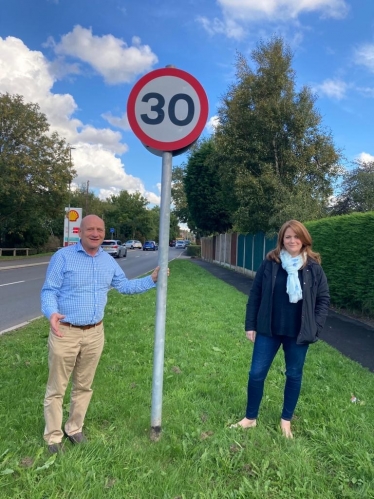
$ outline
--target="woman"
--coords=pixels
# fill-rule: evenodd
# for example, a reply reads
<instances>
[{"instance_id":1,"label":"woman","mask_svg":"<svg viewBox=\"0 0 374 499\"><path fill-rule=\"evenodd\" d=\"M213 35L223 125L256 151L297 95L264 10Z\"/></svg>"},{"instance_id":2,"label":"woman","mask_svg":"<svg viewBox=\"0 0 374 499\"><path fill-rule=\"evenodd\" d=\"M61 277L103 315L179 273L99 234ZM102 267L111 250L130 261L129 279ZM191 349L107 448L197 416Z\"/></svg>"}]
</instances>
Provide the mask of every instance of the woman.
<instances>
[{"instance_id":1,"label":"woman","mask_svg":"<svg viewBox=\"0 0 374 499\"><path fill-rule=\"evenodd\" d=\"M286 366L286 378L283 407L280 425L283 435L292 439L291 422L298 399L301 387L303 367L309 344L316 342L326 320L330 300L327 279L320 265L320 255L311 250L312 240L306 226L295 220L290 220L281 227L278 237L276 248L268 253L256 274L247 305L245 325L246 337L254 343L251 368L249 374L246 416L233 427L255 428L264 386L264 382L276 353L282 344Z\"/></svg>"}]
</instances>

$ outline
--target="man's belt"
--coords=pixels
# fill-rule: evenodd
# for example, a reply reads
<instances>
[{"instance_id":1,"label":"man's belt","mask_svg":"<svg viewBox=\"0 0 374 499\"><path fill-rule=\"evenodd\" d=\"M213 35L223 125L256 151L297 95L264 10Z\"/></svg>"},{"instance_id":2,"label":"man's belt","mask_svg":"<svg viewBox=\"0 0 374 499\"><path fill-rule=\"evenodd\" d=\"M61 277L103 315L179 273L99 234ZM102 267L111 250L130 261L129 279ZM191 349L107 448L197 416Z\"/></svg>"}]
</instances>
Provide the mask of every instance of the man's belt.
<instances>
[{"instance_id":1,"label":"man's belt","mask_svg":"<svg viewBox=\"0 0 374 499\"><path fill-rule=\"evenodd\" d=\"M101 321L95 324L83 325L74 325L70 323L66 322L60 322L61 325L68 327L76 328L84 330L90 329L98 326L102 324L103 320L101 320Z\"/></svg>"}]
</instances>

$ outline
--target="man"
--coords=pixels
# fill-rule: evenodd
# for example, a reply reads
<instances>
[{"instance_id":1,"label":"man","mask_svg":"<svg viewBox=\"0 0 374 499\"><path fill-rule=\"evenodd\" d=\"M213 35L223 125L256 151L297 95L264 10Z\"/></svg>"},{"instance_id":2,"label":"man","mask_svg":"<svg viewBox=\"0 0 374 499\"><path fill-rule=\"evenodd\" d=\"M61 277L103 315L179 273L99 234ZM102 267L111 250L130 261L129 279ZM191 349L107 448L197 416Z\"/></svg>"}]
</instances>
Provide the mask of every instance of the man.
<instances>
[{"instance_id":1,"label":"man","mask_svg":"<svg viewBox=\"0 0 374 499\"><path fill-rule=\"evenodd\" d=\"M80 228L80 243L59 250L51 259L41 294L42 312L50 321L50 331L48 343L49 354L48 358L49 374L44 403L45 430L44 438L51 453L56 453L62 450L62 441L64 433L72 443L78 444L84 442L83 424L92 394L91 386L104 344L103 316L108 292L112 287L124 294L142 293L155 287L159 271L158 266L151 275L140 279L128 280L119 265L101 247L105 234L104 220L95 215L87 215L82 221ZM72 387L69 417L62 432L62 407L64 395L72 373Z\"/></svg>"}]
</instances>

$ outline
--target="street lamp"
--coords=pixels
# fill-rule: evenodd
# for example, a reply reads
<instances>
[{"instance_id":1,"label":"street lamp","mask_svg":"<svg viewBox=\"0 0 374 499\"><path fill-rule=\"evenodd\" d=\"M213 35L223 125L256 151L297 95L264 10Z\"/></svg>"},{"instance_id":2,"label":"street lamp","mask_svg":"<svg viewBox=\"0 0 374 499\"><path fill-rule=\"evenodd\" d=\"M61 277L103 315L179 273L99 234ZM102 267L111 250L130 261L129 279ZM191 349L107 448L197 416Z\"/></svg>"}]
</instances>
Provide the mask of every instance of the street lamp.
<instances>
[{"instance_id":1,"label":"street lamp","mask_svg":"<svg viewBox=\"0 0 374 499\"><path fill-rule=\"evenodd\" d=\"M86 190L86 211L85 215L88 215L88 205L89 189L89 185L90 181L88 180L87 179Z\"/></svg>"},{"instance_id":2,"label":"street lamp","mask_svg":"<svg viewBox=\"0 0 374 499\"><path fill-rule=\"evenodd\" d=\"M67 246L69 246L70 240L70 211L71 205L70 207L71 199L71 176L72 162L71 151L75 149L74 147L70 147L70 152L69 179L69 188L68 207L68 211L67 215L68 221L68 227L67 242Z\"/></svg>"}]
</instances>

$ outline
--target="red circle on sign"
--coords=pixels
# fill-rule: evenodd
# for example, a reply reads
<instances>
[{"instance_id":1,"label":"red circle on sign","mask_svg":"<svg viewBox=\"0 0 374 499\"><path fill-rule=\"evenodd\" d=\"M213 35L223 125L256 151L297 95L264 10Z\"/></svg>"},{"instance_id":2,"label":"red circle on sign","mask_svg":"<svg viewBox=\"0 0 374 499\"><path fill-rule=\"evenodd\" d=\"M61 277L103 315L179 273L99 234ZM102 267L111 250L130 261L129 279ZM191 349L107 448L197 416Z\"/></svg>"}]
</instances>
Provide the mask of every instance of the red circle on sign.
<instances>
[{"instance_id":1,"label":"red circle on sign","mask_svg":"<svg viewBox=\"0 0 374 499\"><path fill-rule=\"evenodd\" d=\"M146 146L162 151L172 151L188 147L198 139L206 124L208 116L208 100L205 92L201 84L190 74L182 70L175 68L162 68L152 71L145 75L135 84L130 93L127 105L127 114L129 123L134 133ZM147 134L141 127L138 120L141 118L136 115L136 104L140 93L147 84L157 79L166 76L172 76L183 80L192 87L198 96L200 107L200 113L193 129L185 136L178 140L166 141L157 140ZM159 124L154 126L163 126Z\"/></svg>"}]
</instances>

